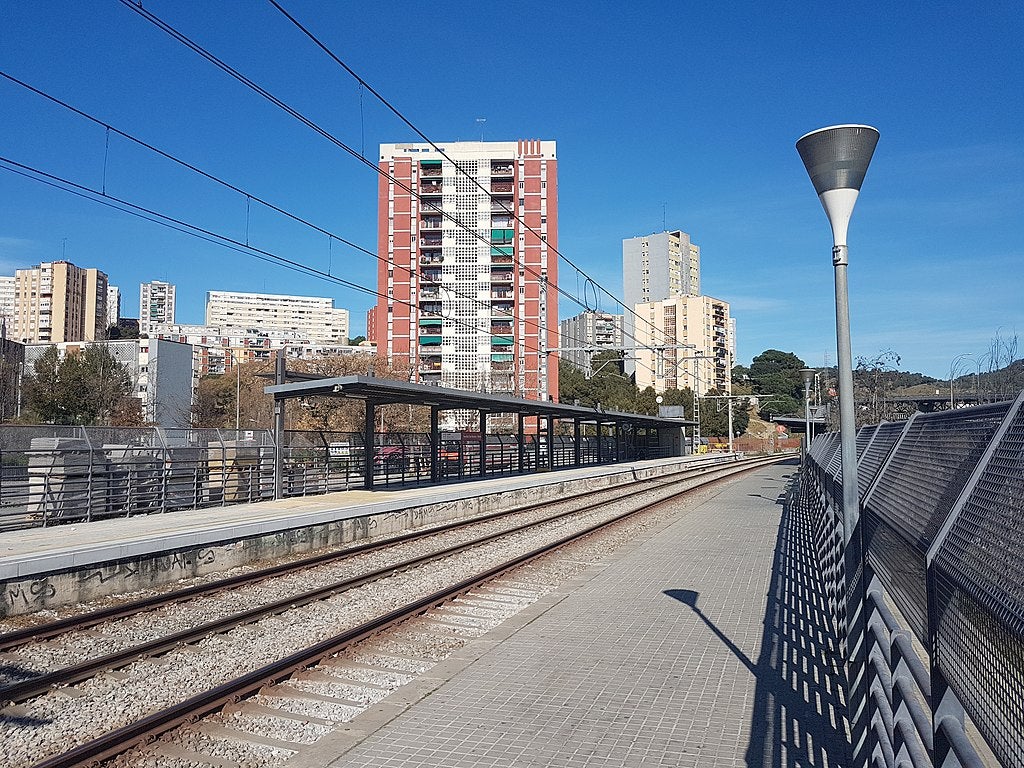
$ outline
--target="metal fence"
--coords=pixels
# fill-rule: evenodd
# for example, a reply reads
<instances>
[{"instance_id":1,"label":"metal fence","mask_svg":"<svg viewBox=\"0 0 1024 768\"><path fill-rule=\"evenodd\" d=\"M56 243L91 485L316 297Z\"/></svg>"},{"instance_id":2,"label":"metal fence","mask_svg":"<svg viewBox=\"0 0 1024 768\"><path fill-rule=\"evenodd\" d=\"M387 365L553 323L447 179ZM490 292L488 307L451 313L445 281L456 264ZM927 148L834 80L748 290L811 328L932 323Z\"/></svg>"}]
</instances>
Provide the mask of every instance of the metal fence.
<instances>
[{"instance_id":1,"label":"metal fence","mask_svg":"<svg viewBox=\"0 0 1024 768\"><path fill-rule=\"evenodd\" d=\"M1015 401L913 416L909 421L863 427L857 436L860 524L848 547L860 549L852 559L843 548L842 476L838 433L819 436L808 449L801 477L801 501L814 514L816 551L827 583L830 612L847 666L854 765L977 766L994 762L1008 766L1024 766L1024 392Z\"/></svg>"},{"instance_id":2,"label":"metal fence","mask_svg":"<svg viewBox=\"0 0 1024 768\"><path fill-rule=\"evenodd\" d=\"M268 500L273 498L276 447L271 430L128 428L0 425L0 530ZM304 496L363 487L368 453L375 484L396 485L432 482L434 463L440 481L641 458L659 458L667 452L658 446L617 444L612 437L581 436L578 448L572 436L553 436L549 447L546 439L526 434L521 449L516 435L481 435L472 433L443 433L435 457L427 434L382 434L369 453L361 433L286 431L282 453L282 496Z\"/></svg>"}]
</instances>

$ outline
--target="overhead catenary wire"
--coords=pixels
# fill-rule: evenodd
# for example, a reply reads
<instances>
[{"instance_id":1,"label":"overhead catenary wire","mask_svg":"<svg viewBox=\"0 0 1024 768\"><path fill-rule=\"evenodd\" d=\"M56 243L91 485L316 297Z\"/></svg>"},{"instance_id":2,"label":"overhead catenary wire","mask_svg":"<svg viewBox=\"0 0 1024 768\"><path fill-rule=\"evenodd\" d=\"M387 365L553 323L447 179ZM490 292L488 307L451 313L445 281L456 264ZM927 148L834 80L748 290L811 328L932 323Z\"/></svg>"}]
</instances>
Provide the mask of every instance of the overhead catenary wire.
<instances>
[{"instance_id":1,"label":"overhead catenary wire","mask_svg":"<svg viewBox=\"0 0 1024 768\"><path fill-rule=\"evenodd\" d=\"M339 277L272 252L250 245L225 235L82 184L0 155L0 166L11 172L144 219L225 247L270 263L304 274L331 282L379 298L386 298L383 294L371 288ZM475 327L453 318L453 322L476 330ZM400 303L412 307L411 303L396 299ZM531 352L540 352L540 349L530 349Z\"/></svg>"},{"instance_id":2,"label":"overhead catenary wire","mask_svg":"<svg viewBox=\"0 0 1024 768\"><path fill-rule=\"evenodd\" d=\"M124 131L1 70L0 76L44 98L105 129L107 137L113 133L238 194L246 199L246 241L240 244L249 248L248 233L250 202L256 202L273 211L327 236L329 240L329 258L333 259L332 242L336 240L379 261L385 261L379 254L301 217L265 199L235 185ZM451 295L477 303L481 307L490 306L475 297L446 288ZM93 193L105 195L107 157L105 152L104 161L104 180L102 189ZM379 298L388 298L383 294L364 286L358 287ZM333 278L330 265L327 273L315 272L314 276ZM525 322L542 330L546 328L524 318ZM294 261L300 268L310 270L316 269ZM411 268L392 265L411 274ZM351 287L359 284L341 281ZM478 329L466 323L461 324L468 328ZM540 352L539 349L527 348L531 352ZM411 303L397 300L401 303L414 307ZM109 151L109 141L104 149Z\"/></svg>"},{"instance_id":3,"label":"overhead catenary wire","mask_svg":"<svg viewBox=\"0 0 1024 768\"><path fill-rule=\"evenodd\" d=\"M315 278L326 279L378 298L385 298L384 294L351 281L342 280L332 275L330 265L327 273L293 260L286 262L270 253L259 256L260 250L250 246L248 235L249 205L254 201L296 222L328 236L330 251L334 239L380 261L384 261L378 254L354 242L327 230L271 202L206 171L5 72L0 71L1 77L103 128L105 137L104 148L103 183L99 191L79 185L79 190L70 188L74 182L16 162L12 159L4 159L11 165L16 165L37 175L19 174L43 182L43 177L50 178L49 185L64 190L185 233L225 246L237 251ZM201 234L205 231L185 222L179 222L166 215L151 211L106 194L106 173L109 156L109 133L117 135L246 198L246 241L222 242L225 238L216 233ZM489 306L475 298L446 288L451 295L476 302L481 306ZM526 351L542 354L557 354L557 351L526 345ZM478 328L468 323L449 318L453 323L477 332ZM524 318L525 323L542 330L544 326ZM399 303L415 308L409 301L395 300ZM412 269L398 266L408 272L412 274Z\"/></svg>"},{"instance_id":4,"label":"overhead catenary wire","mask_svg":"<svg viewBox=\"0 0 1024 768\"><path fill-rule=\"evenodd\" d=\"M310 30L291 14L276 0L266 0L275 8L319 48L358 82L360 89L364 88L401 121L455 167L456 172L463 175L474 185L484 193L489 192L480 182L457 163L436 143L425 134L396 107L350 67ZM548 248L571 267L638 320L642 320L651 326L652 330L659 330L645 318L641 317L634 309L628 307L608 290L595 281L582 269L564 254L549 244ZM543 237L513 210L503 206L505 212L512 216L527 230L539 238ZM573 297L582 308L592 312L584 297L583 301Z\"/></svg>"},{"instance_id":5,"label":"overhead catenary wire","mask_svg":"<svg viewBox=\"0 0 1024 768\"><path fill-rule=\"evenodd\" d=\"M423 198L418 192L389 174L376 164L368 160L357 151L262 87L147 9L129 0L119 0L122 4L134 11L166 33L266 99L320 135L381 176L389 180L421 202ZM586 302L568 292L531 267L522 263L518 266L583 309L588 309ZM437 209L437 213L484 244L490 245L489 241L480 235L475 229L448 212ZM582 274L586 274L556 249L552 248L553 252ZM636 317L651 326L652 330L659 331L649 320L641 317L631 309L627 308ZM379 98L378 94L360 79L361 84ZM602 287L605 292L621 306L626 306ZM533 228L528 228L531 233L540 238ZM503 206L504 210L511 215L515 214ZM640 344L643 349L650 345ZM634 337L629 336L635 342L639 341ZM418 135L424 135L417 130Z\"/></svg>"}]
</instances>

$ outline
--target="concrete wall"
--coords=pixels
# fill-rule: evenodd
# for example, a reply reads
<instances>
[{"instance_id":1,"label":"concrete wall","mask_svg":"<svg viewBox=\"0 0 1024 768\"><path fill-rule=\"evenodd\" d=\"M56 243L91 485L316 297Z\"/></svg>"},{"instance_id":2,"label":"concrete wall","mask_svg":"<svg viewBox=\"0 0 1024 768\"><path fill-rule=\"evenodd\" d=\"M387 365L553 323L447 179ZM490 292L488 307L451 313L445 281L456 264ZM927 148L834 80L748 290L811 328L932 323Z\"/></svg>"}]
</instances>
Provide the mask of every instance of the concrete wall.
<instances>
[{"instance_id":1,"label":"concrete wall","mask_svg":"<svg viewBox=\"0 0 1024 768\"><path fill-rule=\"evenodd\" d=\"M0 617L26 614L112 595L161 586L182 579L216 573L249 564L268 564L279 557L309 553L325 548L341 548L373 538L393 536L401 532L437 526L452 521L468 519L532 503L558 500L587 491L617 486L679 471L682 461L667 461L636 468L621 468L601 474L555 480L531 477L537 484L525 484L526 478L517 478L524 486L480 495L469 488L448 487L449 494L464 493L464 497L441 502L402 507L375 514L359 515L312 525L289 527L288 513L295 511L294 500L284 502L278 519L269 524L280 526L280 530L237 539L224 539L224 532L209 531L207 540L174 550L161 551L160 540L154 539L151 552L115 560L88 562L88 553L74 552L75 566L0 581ZM166 513L169 535L182 533L174 528L174 513ZM199 532L189 538L201 539L203 534Z\"/></svg>"}]
</instances>

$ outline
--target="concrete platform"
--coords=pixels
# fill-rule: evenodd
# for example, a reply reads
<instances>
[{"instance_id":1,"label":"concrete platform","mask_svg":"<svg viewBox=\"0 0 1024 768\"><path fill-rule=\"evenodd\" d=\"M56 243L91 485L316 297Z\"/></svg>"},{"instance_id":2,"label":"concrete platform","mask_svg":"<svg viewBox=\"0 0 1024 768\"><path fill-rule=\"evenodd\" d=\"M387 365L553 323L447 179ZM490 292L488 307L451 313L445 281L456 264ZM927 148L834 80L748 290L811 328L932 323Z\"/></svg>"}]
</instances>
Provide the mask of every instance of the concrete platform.
<instances>
[{"instance_id":1,"label":"concrete platform","mask_svg":"<svg viewBox=\"0 0 1024 768\"><path fill-rule=\"evenodd\" d=\"M431 486L385 487L374 491L356 490L263 502L137 516L0 533L0 618L123 592L156 586L182 578L224 570L256 560L294 554L453 520L594 488L616 485L672 472L695 459L690 457L584 467Z\"/></svg>"},{"instance_id":2,"label":"concrete platform","mask_svg":"<svg viewBox=\"0 0 1024 768\"><path fill-rule=\"evenodd\" d=\"M479 640L431 672L434 679L416 681L287 762L288 768L524 768L532 766L611 768L665 766L834 766L848 763L842 690L833 661L822 596L814 570L808 521L784 504L796 466L776 463L725 484L712 498L687 511L648 539L633 544Z\"/></svg>"}]
</instances>

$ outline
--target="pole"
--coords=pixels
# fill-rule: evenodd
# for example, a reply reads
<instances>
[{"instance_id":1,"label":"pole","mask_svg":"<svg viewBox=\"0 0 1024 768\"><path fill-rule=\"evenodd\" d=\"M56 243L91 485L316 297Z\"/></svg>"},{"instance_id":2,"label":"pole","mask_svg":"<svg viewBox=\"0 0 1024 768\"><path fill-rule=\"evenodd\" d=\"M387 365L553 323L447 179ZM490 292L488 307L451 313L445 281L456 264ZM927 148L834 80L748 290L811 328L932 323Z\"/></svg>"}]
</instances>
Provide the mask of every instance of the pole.
<instances>
[{"instance_id":1,"label":"pole","mask_svg":"<svg viewBox=\"0 0 1024 768\"><path fill-rule=\"evenodd\" d=\"M235 426L236 434L239 430L240 426L240 370L236 353L232 350L230 354L236 370L236 411Z\"/></svg>"},{"instance_id":2,"label":"pole","mask_svg":"<svg viewBox=\"0 0 1024 768\"><path fill-rule=\"evenodd\" d=\"M728 413L728 437L729 451L730 455L734 453L733 440L733 423L732 400L731 394L727 401Z\"/></svg>"},{"instance_id":3,"label":"pole","mask_svg":"<svg viewBox=\"0 0 1024 768\"><path fill-rule=\"evenodd\" d=\"M840 422L841 463L843 488L843 525L844 543L848 549L859 520L859 499L857 479L856 438L852 366L852 351L850 331L847 273L848 261L848 246L836 245L833 249L833 262L835 270L835 282Z\"/></svg>"},{"instance_id":4,"label":"pole","mask_svg":"<svg viewBox=\"0 0 1024 768\"><path fill-rule=\"evenodd\" d=\"M805 427L803 453L803 460L806 461L806 457L811 439L810 430L810 377L804 379L805 386L804 397L805 423Z\"/></svg>"}]
</instances>

